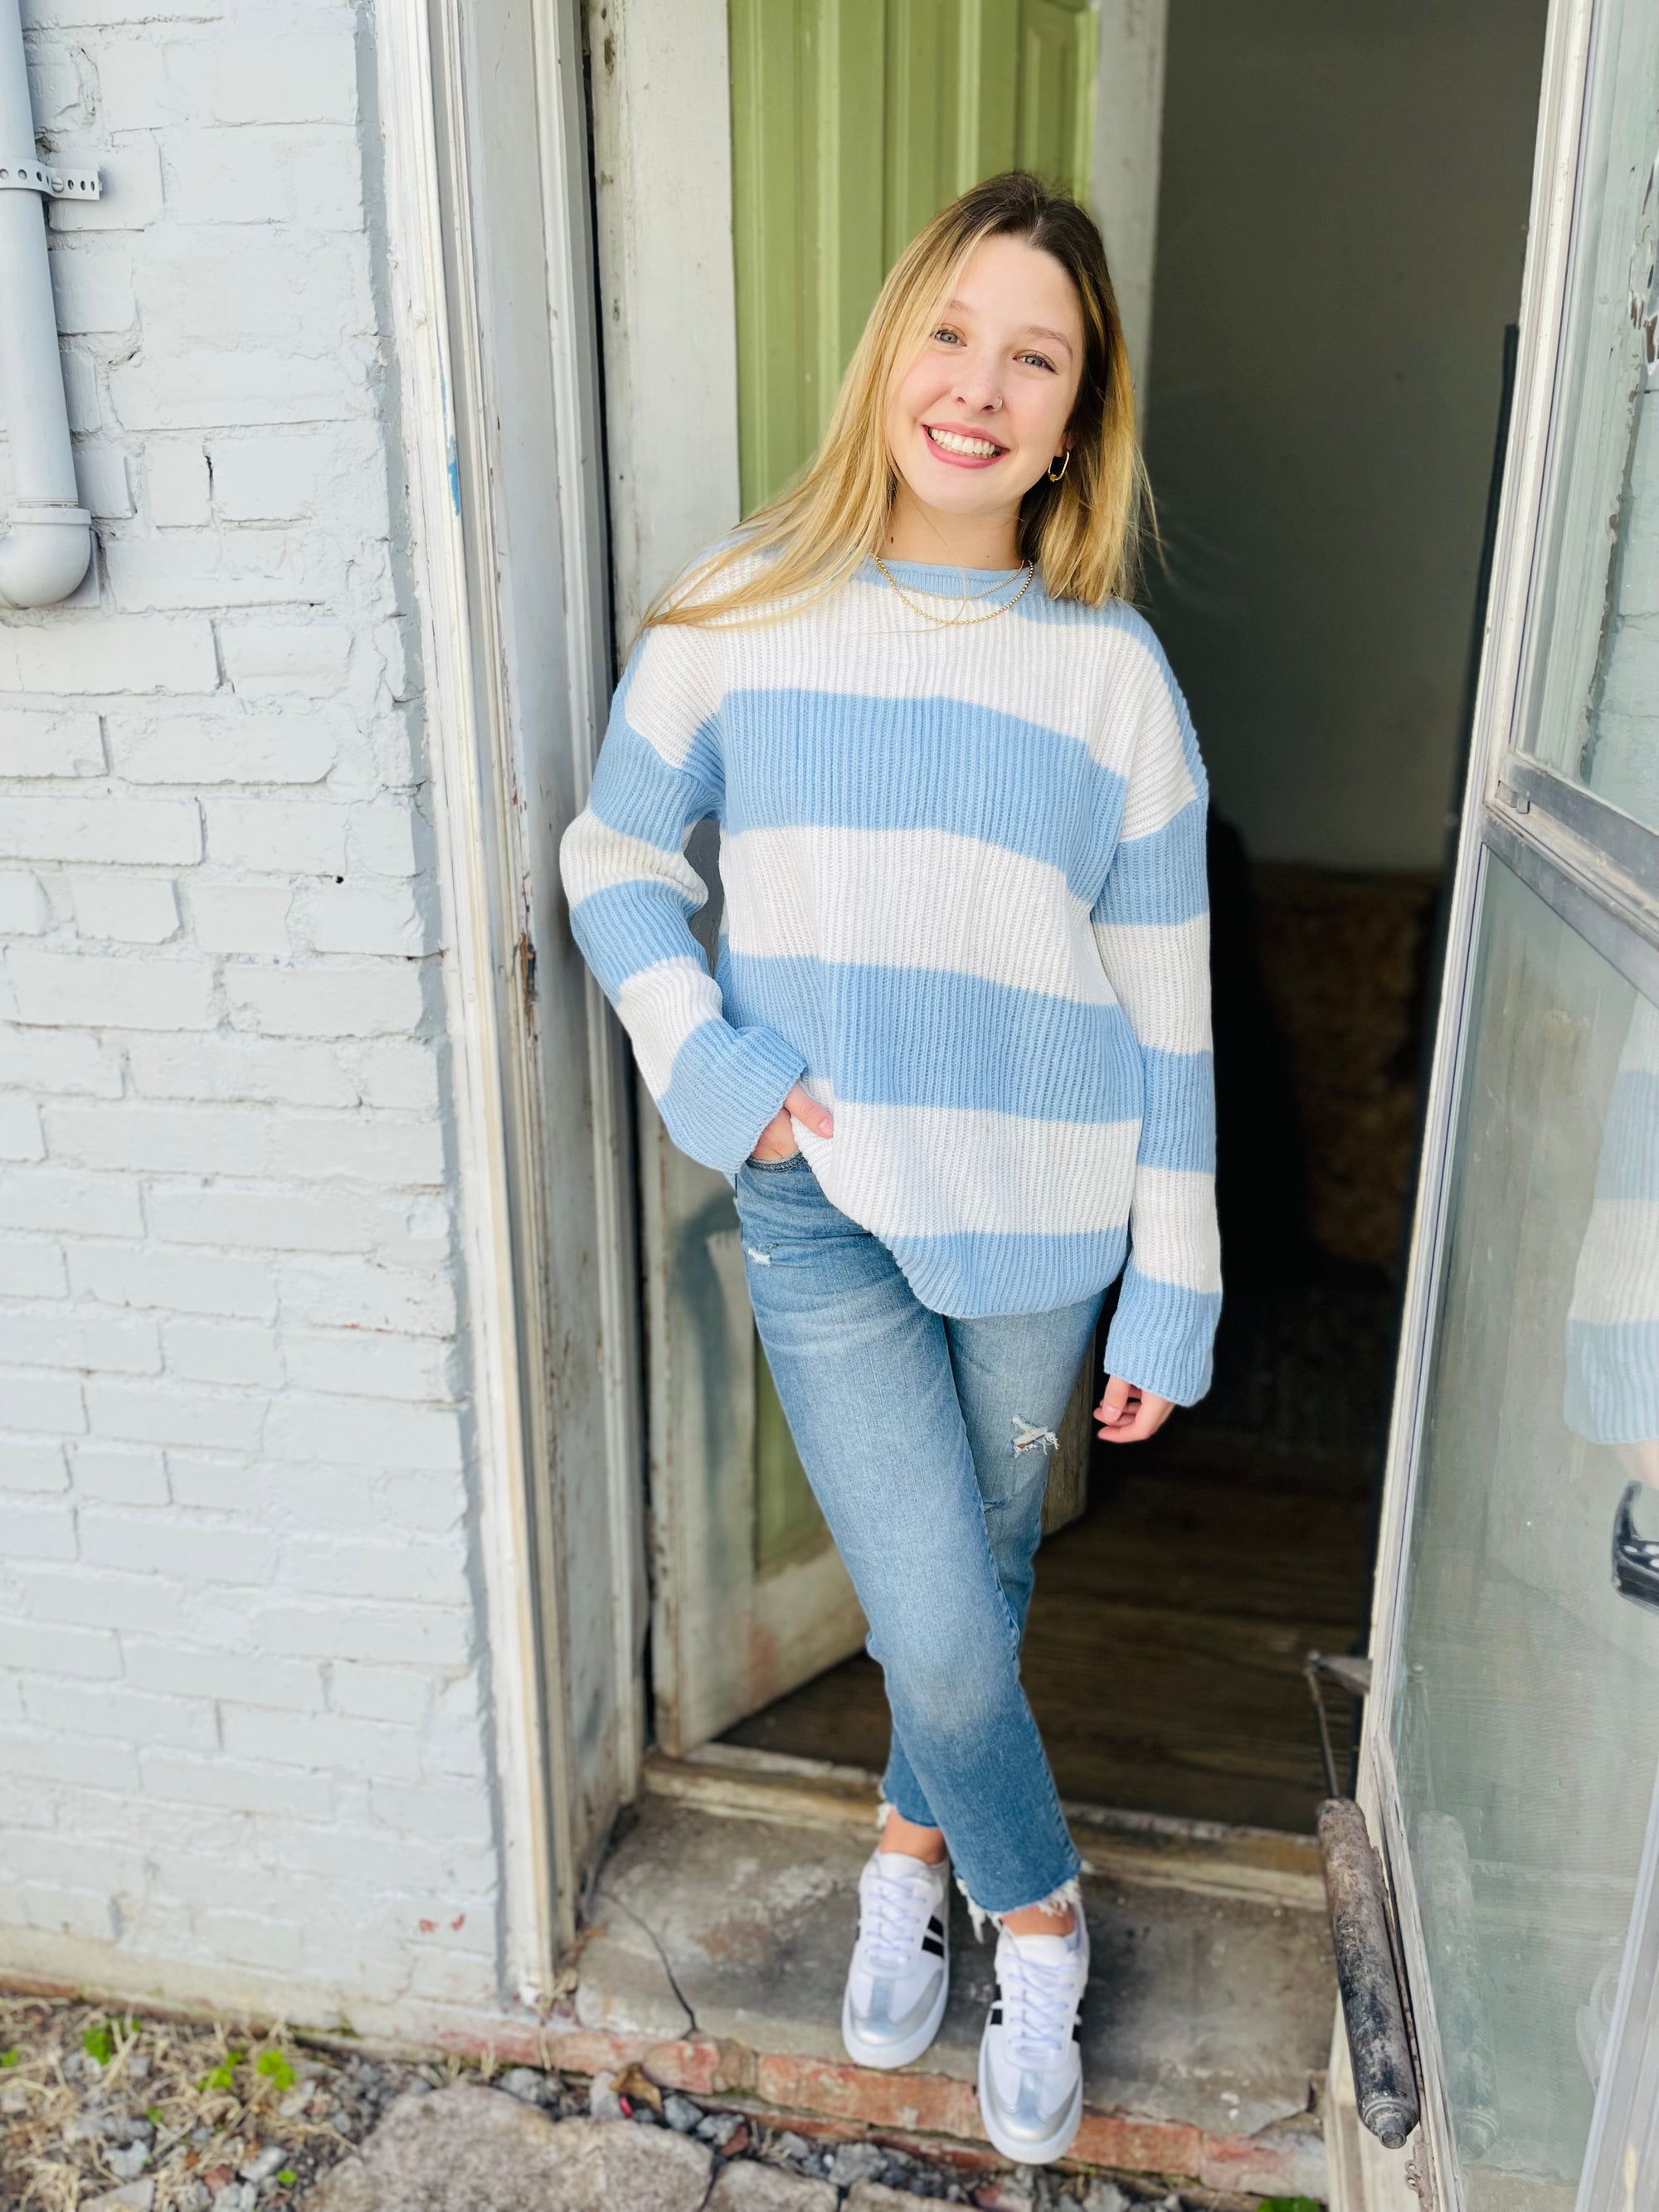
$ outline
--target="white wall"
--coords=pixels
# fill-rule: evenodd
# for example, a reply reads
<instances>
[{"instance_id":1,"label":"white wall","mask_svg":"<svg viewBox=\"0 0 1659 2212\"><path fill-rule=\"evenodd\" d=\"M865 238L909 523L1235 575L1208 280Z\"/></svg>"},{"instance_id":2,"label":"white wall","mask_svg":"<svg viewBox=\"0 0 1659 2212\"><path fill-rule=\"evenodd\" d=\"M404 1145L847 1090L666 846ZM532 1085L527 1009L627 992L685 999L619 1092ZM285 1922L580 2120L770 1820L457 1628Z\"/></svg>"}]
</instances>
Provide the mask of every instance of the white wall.
<instances>
[{"instance_id":1,"label":"white wall","mask_svg":"<svg viewBox=\"0 0 1659 2212\"><path fill-rule=\"evenodd\" d=\"M140 1991L267 2003L291 2018L418 2027L497 2000L497 1883L452 1199L444 970L422 733L375 197L379 162L370 11L325 0L34 0L29 48L47 150L105 171L106 200L58 210L53 257L83 498L99 520L95 570L70 606L0 619L0 1966Z\"/></svg>"},{"instance_id":2,"label":"white wall","mask_svg":"<svg viewBox=\"0 0 1659 2212\"><path fill-rule=\"evenodd\" d=\"M1545 0L1403 0L1386 8L1332 7L1328 0L1170 0L1148 451L1172 567L1155 592L1154 619L1190 696L1216 802L1258 859L1364 869L1432 869L1441 864L1461 732L1475 587L1499 402L1504 325L1517 313L1546 19Z\"/></svg>"},{"instance_id":3,"label":"white wall","mask_svg":"<svg viewBox=\"0 0 1659 2212\"><path fill-rule=\"evenodd\" d=\"M1139 410L1145 417L1152 337L1169 0L1103 0L1099 10L1099 64L1097 79L1091 202L1106 245Z\"/></svg>"}]
</instances>

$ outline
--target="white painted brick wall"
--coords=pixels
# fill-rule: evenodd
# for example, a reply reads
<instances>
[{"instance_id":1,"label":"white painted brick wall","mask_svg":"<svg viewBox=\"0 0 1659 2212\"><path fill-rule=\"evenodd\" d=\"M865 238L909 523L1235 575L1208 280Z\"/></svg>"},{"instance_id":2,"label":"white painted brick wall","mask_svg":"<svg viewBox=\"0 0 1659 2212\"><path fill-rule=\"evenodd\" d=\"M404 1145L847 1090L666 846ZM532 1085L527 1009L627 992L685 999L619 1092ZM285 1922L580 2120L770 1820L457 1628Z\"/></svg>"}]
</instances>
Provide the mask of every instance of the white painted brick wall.
<instances>
[{"instance_id":1,"label":"white painted brick wall","mask_svg":"<svg viewBox=\"0 0 1659 2212\"><path fill-rule=\"evenodd\" d=\"M401 460L387 449L389 340L376 321L378 150L359 88L374 78L372 18L344 0L31 0L30 64L48 152L104 172L106 199L55 210L52 251L83 497L99 520L95 569L70 605L0 622L0 1964L143 1993L189 1992L404 2031L497 2006L498 1902L449 1171L438 912L407 599L398 594Z\"/></svg>"}]
</instances>

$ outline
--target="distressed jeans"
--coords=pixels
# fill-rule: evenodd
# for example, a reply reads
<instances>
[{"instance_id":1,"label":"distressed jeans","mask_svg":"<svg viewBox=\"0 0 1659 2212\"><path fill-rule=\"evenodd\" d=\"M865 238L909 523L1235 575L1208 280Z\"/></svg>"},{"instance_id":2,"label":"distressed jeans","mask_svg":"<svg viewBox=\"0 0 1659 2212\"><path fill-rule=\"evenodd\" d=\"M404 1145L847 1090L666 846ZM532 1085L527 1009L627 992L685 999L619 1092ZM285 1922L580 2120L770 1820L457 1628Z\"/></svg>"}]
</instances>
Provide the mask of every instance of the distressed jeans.
<instances>
[{"instance_id":1,"label":"distressed jeans","mask_svg":"<svg viewBox=\"0 0 1659 2212\"><path fill-rule=\"evenodd\" d=\"M883 1795L907 1820L942 1829L959 1880L976 1907L998 1915L1048 1899L1080 1869L1039 1735L1019 1678L1019 1652L1031 1593L1049 1452L1093 1335L1102 1297L1039 1314L947 1319L920 1304L886 1246L834 1206L799 1153L777 1163L745 1163L737 1172L735 1194L756 1322L800 1458L868 1620L868 1651L882 1665L893 1731Z\"/></svg>"}]
</instances>

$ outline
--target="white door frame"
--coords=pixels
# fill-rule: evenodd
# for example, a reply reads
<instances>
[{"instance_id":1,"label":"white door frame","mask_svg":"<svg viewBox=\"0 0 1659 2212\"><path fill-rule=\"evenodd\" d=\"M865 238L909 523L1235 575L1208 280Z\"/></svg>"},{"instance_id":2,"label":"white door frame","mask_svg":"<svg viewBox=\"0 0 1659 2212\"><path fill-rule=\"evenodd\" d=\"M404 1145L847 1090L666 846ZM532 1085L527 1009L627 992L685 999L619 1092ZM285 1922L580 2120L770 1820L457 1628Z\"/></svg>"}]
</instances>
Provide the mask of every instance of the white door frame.
<instances>
[{"instance_id":1,"label":"white door frame","mask_svg":"<svg viewBox=\"0 0 1659 2212\"><path fill-rule=\"evenodd\" d=\"M572 945L556 881L556 836L585 799L611 687L609 604L582 57L576 0L392 0L377 16L391 306L410 480L412 570L421 620L428 747L440 833L467 1330L471 1351L479 1534L505 1905L504 1993L545 2000L616 1809L636 1791L643 1740L643 1595L639 1358L628 1085L619 1034Z\"/></svg>"},{"instance_id":2,"label":"white door frame","mask_svg":"<svg viewBox=\"0 0 1659 2212\"><path fill-rule=\"evenodd\" d=\"M691 558L740 519L727 0L588 0L599 258L604 292L606 425L618 651L625 651L650 600Z\"/></svg>"}]
</instances>

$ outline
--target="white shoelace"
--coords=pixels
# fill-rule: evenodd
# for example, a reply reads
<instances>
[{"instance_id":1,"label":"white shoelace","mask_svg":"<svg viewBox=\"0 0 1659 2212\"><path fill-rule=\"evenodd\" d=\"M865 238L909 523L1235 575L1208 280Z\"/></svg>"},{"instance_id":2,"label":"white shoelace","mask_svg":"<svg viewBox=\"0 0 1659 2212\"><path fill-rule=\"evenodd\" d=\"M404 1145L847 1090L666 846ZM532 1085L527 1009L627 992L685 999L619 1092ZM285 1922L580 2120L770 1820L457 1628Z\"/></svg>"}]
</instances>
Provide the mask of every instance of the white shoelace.
<instances>
[{"instance_id":1,"label":"white shoelace","mask_svg":"<svg viewBox=\"0 0 1659 2212\"><path fill-rule=\"evenodd\" d=\"M1077 1978L1074 1961L1031 1959L1010 1942L999 1962L1005 2039L1011 2057L1019 2064L1042 2063L1061 2055L1070 2039L1077 1993Z\"/></svg>"},{"instance_id":2,"label":"white shoelace","mask_svg":"<svg viewBox=\"0 0 1659 2212\"><path fill-rule=\"evenodd\" d=\"M937 1907L932 1882L888 1874L877 1859L860 1885L860 1947L866 1966L875 1975L897 1974L910 1966L925 1931L929 1914Z\"/></svg>"}]
</instances>

